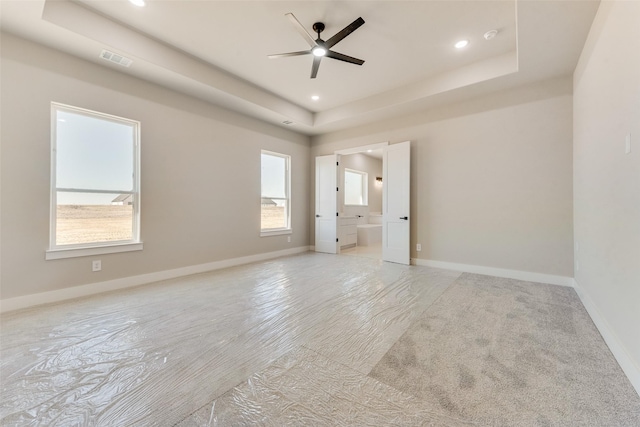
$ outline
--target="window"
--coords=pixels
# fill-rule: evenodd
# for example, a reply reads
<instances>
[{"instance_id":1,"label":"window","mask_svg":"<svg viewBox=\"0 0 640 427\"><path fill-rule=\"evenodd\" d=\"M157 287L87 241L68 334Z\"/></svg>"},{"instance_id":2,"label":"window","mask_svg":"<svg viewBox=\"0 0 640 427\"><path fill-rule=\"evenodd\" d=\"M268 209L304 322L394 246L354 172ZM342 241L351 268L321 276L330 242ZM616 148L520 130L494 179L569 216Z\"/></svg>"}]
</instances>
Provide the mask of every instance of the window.
<instances>
[{"instance_id":1,"label":"window","mask_svg":"<svg viewBox=\"0 0 640 427\"><path fill-rule=\"evenodd\" d=\"M290 216L290 156L262 150L261 155L261 235L270 235L291 233Z\"/></svg>"},{"instance_id":2,"label":"window","mask_svg":"<svg viewBox=\"0 0 640 427\"><path fill-rule=\"evenodd\" d=\"M345 205L368 205L368 173L349 169L345 169L345 183L344 187L345 201L344 200Z\"/></svg>"},{"instance_id":3,"label":"window","mask_svg":"<svg viewBox=\"0 0 640 427\"><path fill-rule=\"evenodd\" d=\"M139 213L140 209L139 176L139 122L60 104L52 103L52 144L50 249L47 254L47 259L52 259L142 249L139 239ZM97 248L102 250L86 250Z\"/></svg>"}]
</instances>

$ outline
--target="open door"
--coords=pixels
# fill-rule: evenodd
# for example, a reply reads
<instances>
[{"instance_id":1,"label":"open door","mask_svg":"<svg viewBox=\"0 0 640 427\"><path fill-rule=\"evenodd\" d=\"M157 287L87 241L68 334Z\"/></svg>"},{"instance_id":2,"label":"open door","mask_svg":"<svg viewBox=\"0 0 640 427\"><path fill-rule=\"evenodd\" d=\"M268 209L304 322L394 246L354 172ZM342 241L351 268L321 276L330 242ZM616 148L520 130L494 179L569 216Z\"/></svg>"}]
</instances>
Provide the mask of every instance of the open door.
<instances>
[{"instance_id":1,"label":"open door","mask_svg":"<svg viewBox=\"0 0 640 427\"><path fill-rule=\"evenodd\" d=\"M383 155L383 254L383 260L407 265L410 265L410 222L409 218L410 210L410 141L391 145L384 148Z\"/></svg>"},{"instance_id":2,"label":"open door","mask_svg":"<svg viewBox=\"0 0 640 427\"><path fill-rule=\"evenodd\" d=\"M337 155L320 156L316 157L315 226L315 251L334 254L338 253L339 244L337 241L337 179L338 172L337 161Z\"/></svg>"}]
</instances>

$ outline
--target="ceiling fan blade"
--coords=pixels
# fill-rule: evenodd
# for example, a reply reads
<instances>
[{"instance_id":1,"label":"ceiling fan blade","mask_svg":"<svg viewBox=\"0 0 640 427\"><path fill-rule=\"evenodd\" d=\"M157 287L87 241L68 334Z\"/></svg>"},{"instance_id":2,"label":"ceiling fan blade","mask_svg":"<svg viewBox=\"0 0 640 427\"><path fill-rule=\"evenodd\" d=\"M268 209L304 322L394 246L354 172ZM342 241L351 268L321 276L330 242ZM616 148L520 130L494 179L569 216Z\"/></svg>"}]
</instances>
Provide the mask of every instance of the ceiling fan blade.
<instances>
[{"instance_id":1,"label":"ceiling fan blade","mask_svg":"<svg viewBox=\"0 0 640 427\"><path fill-rule=\"evenodd\" d=\"M310 54L312 53L310 49L306 51L301 51L285 53L268 55L268 58L271 59L281 58L285 57L298 56Z\"/></svg>"},{"instance_id":2,"label":"ceiling fan blade","mask_svg":"<svg viewBox=\"0 0 640 427\"><path fill-rule=\"evenodd\" d=\"M322 57L318 56L314 56L314 58L312 66L311 77L312 79L316 78L318 71L319 67Z\"/></svg>"},{"instance_id":3,"label":"ceiling fan blade","mask_svg":"<svg viewBox=\"0 0 640 427\"><path fill-rule=\"evenodd\" d=\"M360 17L354 21L342 30L333 36L325 42L327 48L330 48L336 44L363 25L366 22Z\"/></svg>"},{"instance_id":4,"label":"ceiling fan blade","mask_svg":"<svg viewBox=\"0 0 640 427\"><path fill-rule=\"evenodd\" d=\"M362 65L365 61L363 60L348 56L337 52L332 51L328 50L325 56L331 58L358 65Z\"/></svg>"},{"instance_id":5,"label":"ceiling fan blade","mask_svg":"<svg viewBox=\"0 0 640 427\"><path fill-rule=\"evenodd\" d=\"M314 39L292 13L288 13L284 15L287 16L292 23L296 29L303 37L307 42L311 48L315 47L316 43Z\"/></svg>"}]
</instances>

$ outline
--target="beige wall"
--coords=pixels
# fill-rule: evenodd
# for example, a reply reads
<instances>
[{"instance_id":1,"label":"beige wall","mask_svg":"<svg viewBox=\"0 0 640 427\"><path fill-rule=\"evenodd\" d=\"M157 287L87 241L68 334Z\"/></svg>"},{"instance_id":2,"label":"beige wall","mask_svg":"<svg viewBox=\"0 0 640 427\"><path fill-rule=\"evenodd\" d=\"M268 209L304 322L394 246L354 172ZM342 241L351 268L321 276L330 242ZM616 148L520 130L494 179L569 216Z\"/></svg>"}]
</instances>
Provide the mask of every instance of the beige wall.
<instances>
[{"instance_id":1,"label":"beige wall","mask_svg":"<svg viewBox=\"0 0 640 427\"><path fill-rule=\"evenodd\" d=\"M575 278L578 286L594 305L617 342L636 368L625 369L639 391L640 387L640 2L634 1L607 2L601 3L574 75L574 194L576 261ZM625 154L625 137L631 133L632 148L630 154Z\"/></svg>"},{"instance_id":2,"label":"beige wall","mask_svg":"<svg viewBox=\"0 0 640 427\"><path fill-rule=\"evenodd\" d=\"M572 89L570 77L540 83L374 125L312 138L312 156L329 154L337 150L387 141L394 143L411 140L411 258L417 258L573 277L572 226ZM422 243L422 252L416 252L415 243Z\"/></svg>"},{"instance_id":3,"label":"beige wall","mask_svg":"<svg viewBox=\"0 0 640 427\"><path fill-rule=\"evenodd\" d=\"M309 138L248 118L111 70L106 66L93 64L3 33L1 73L2 142L1 195L1 244L2 254L1 283L2 299L255 254L307 246L310 213L308 201L310 149ZM44 260L49 231L50 108L51 100L141 121L141 196L142 200L141 235L144 245L144 251L49 261ZM260 152L261 148L292 155L292 242L287 244L287 236L260 237ZM102 272L92 273L90 262L95 258L102 259Z\"/></svg>"},{"instance_id":4,"label":"beige wall","mask_svg":"<svg viewBox=\"0 0 640 427\"><path fill-rule=\"evenodd\" d=\"M375 176L382 177L382 160L371 157L363 154L357 153L358 154L344 155L340 157L339 176L338 207L339 212L344 212L344 169L347 168L368 173L368 212L376 212L380 213L382 210L382 185L376 185Z\"/></svg>"}]
</instances>

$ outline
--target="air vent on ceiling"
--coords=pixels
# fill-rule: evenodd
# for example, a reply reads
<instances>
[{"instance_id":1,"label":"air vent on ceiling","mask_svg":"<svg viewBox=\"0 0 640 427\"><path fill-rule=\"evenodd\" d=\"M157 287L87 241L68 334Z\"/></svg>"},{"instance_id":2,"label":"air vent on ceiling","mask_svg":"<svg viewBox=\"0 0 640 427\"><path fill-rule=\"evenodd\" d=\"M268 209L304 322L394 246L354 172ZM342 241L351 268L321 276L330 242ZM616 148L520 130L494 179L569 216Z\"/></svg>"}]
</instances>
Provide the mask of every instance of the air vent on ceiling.
<instances>
[{"instance_id":1,"label":"air vent on ceiling","mask_svg":"<svg viewBox=\"0 0 640 427\"><path fill-rule=\"evenodd\" d=\"M295 122L293 122L289 120L284 120L282 123L286 125L291 125Z\"/></svg>"},{"instance_id":2,"label":"air vent on ceiling","mask_svg":"<svg viewBox=\"0 0 640 427\"><path fill-rule=\"evenodd\" d=\"M100 56L101 58L106 60L123 66L128 67L134 62L130 59L109 51L105 50L103 50Z\"/></svg>"}]
</instances>

